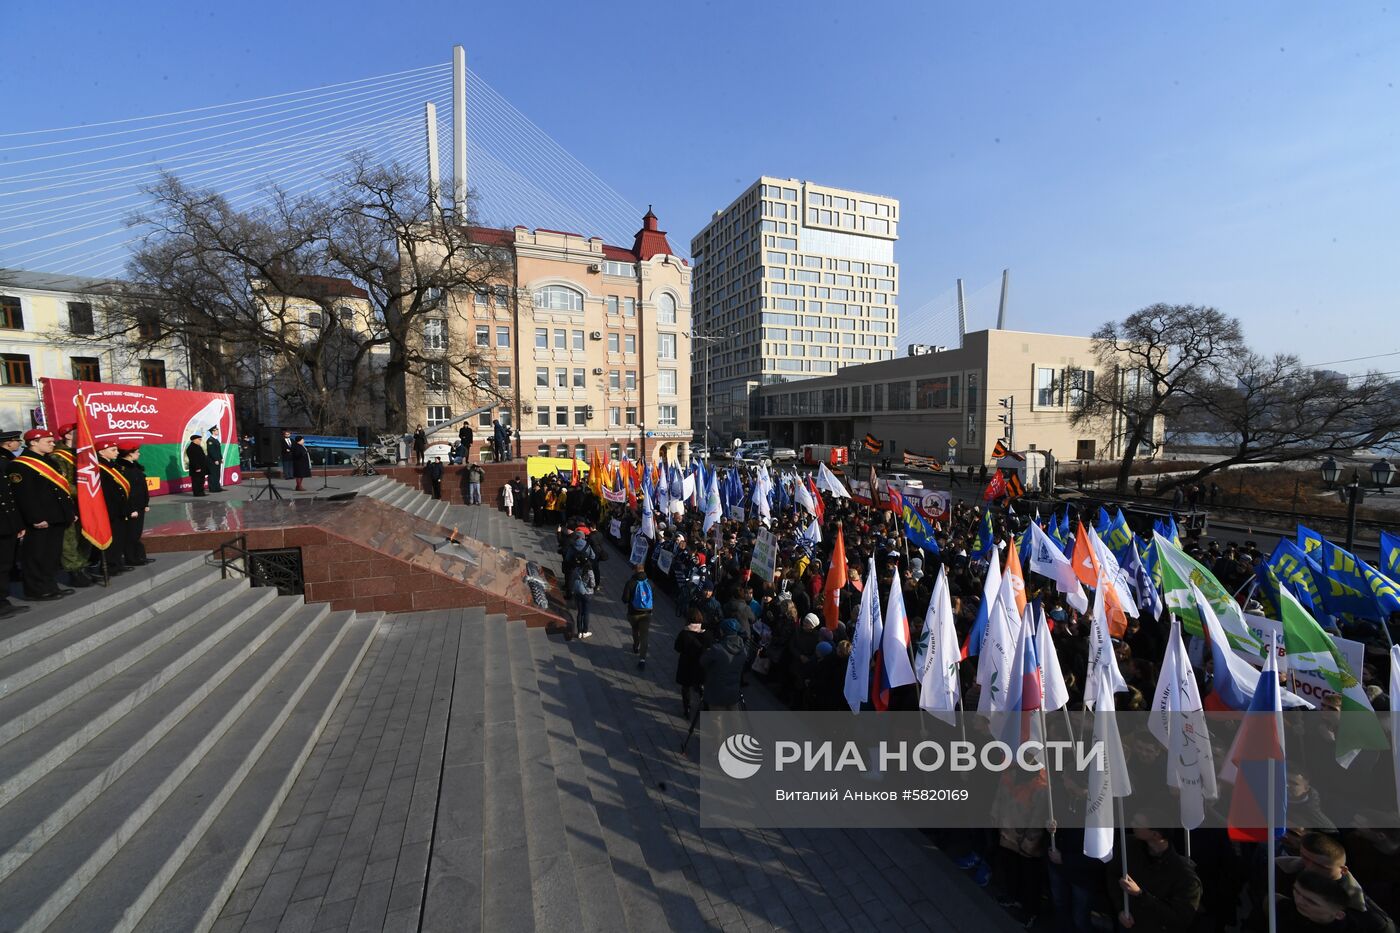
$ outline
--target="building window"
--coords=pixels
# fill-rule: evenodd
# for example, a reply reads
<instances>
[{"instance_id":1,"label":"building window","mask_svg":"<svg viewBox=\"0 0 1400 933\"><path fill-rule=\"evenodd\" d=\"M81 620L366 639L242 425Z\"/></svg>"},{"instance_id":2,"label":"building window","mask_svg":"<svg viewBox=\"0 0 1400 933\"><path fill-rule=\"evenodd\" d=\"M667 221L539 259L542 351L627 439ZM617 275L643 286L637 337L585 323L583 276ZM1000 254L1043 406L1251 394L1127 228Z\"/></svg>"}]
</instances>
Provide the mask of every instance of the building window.
<instances>
[{"instance_id":1,"label":"building window","mask_svg":"<svg viewBox=\"0 0 1400 933\"><path fill-rule=\"evenodd\" d=\"M660 421L660 425L664 427L673 427L677 426L678 406L674 405L660 405L658 408Z\"/></svg>"},{"instance_id":2,"label":"building window","mask_svg":"<svg viewBox=\"0 0 1400 933\"><path fill-rule=\"evenodd\" d=\"M620 426L621 422L621 407L609 407L609 427L615 427Z\"/></svg>"},{"instance_id":3,"label":"building window","mask_svg":"<svg viewBox=\"0 0 1400 933\"><path fill-rule=\"evenodd\" d=\"M494 306L499 309L506 309L508 306L508 298L509 290L504 286L495 286L492 291L494 302Z\"/></svg>"},{"instance_id":4,"label":"building window","mask_svg":"<svg viewBox=\"0 0 1400 933\"><path fill-rule=\"evenodd\" d=\"M658 371L658 394L668 396L676 394L677 388L677 371L673 369L663 369Z\"/></svg>"},{"instance_id":5,"label":"building window","mask_svg":"<svg viewBox=\"0 0 1400 933\"><path fill-rule=\"evenodd\" d=\"M447 332L446 321L442 319L429 319L424 321L424 348L431 350L442 350L447 348Z\"/></svg>"},{"instance_id":6,"label":"building window","mask_svg":"<svg viewBox=\"0 0 1400 933\"><path fill-rule=\"evenodd\" d=\"M12 296L0 296L0 328L6 329L23 330L23 324L22 303L20 298Z\"/></svg>"},{"instance_id":7,"label":"building window","mask_svg":"<svg viewBox=\"0 0 1400 933\"><path fill-rule=\"evenodd\" d=\"M551 448L549 444L545 443L538 446L537 451L538 455L542 457L549 457L550 455Z\"/></svg>"},{"instance_id":8,"label":"building window","mask_svg":"<svg viewBox=\"0 0 1400 933\"><path fill-rule=\"evenodd\" d=\"M536 328L535 333L535 345L536 349L548 349L549 345L549 332L547 328Z\"/></svg>"},{"instance_id":9,"label":"building window","mask_svg":"<svg viewBox=\"0 0 1400 933\"><path fill-rule=\"evenodd\" d=\"M660 359L667 360L672 360L676 359L676 334L663 333L658 335L658 355Z\"/></svg>"},{"instance_id":10,"label":"building window","mask_svg":"<svg viewBox=\"0 0 1400 933\"><path fill-rule=\"evenodd\" d=\"M70 330L73 334L84 335L91 335L95 332L93 313L91 304L84 302L67 302Z\"/></svg>"},{"instance_id":11,"label":"building window","mask_svg":"<svg viewBox=\"0 0 1400 933\"><path fill-rule=\"evenodd\" d=\"M535 291L534 302L536 308L546 310L579 312L583 310L583 296L580 292L563 286L551 285Z\"/></svg>"},{"instance_id":12,"label":"building window","mask_svg":"<svg viewBox=\"0 0 1400 933\"><path fill-rule=\"evenodd\" d=\"M631 354L636 352L636 335L630 334L624 335L624 352Z\"/></svg>"},{"instance_id":13,"label":"building window","mask_svg":"<svg viewBox=\"0 0 1400 933\"><path fill-rule=\"evenodd\" d=\"M568 388L568 370L565 368L555 368L555 387L559 389L564 389Z\"/></svg>"},{"instance_id":14,"label":"building window","mask_svg":"<svg viewBox=\"0 0 1400 933\"><path fill-rule=\"evenodd\" d=\"M490 411L484 411L478 414L478 426L482 428L487 428L491 427L491 420L492 420Z\"/></svg>"},{"instance_id":15,"label":"building window","mask_svg":"<svg viewBox=\"0 0 1400 933\"><path fill-rule=\"evenodd\" d=\"M554 348L558 350L568 350L568 332L564 329L555 329L553 332L553 340Z\"/></svg>"},{"instance_id":16,"label":"building window","mask_svg":"<svg viewBox=\"0 0 1400 933\"><path fill-rule=\"evenodd\" d=\"M512 384L511 368L500 368L496 370L496 384L498 388L510 388Z\"/></svg>"},{"instance_id":17,"label":"building window","mask_svg":"<svg viewBox=\"0 0 1400 933\"><path fill-rule=\"evenodd\" d=\"M101 382L99 358L91 357L73 357L71 361L72 377L78 381Z\"/></svg>"},{"instance_id":18,"label":"building window","mask_svg":"<svg viewBox=\"0 0 1400 933\"><path fill-rule=\"evenodd\" d=\"M609 448L609 455L611 459L615 461L620 459L621 448L619 443L612 443Z\"/></svg>"},{"instance_id":19,"label":"building window","mask_svg":"<svg viewBox=\"0 0 1400 933\"><path fill-rule=\"evenodd\" d=\"M581 351L585 349L585 344L584 331L580 330L574 330L571 332L572 342L572 350L577 351Z\"/></svg>"},{"instance_id":20,"label":"building window","mask_svg":"<svg viewBox=\"0 0 1400 933\"><path fill-rule=\"evenodd\" d=\"M623 311L624 317L635 317L636 313L636 303L634 298L625 298L623 301Z\"/></svg>"},{"instance_id":21,"label":"building window","mask_svg":"<svg viewBox=\"0 0 1400 933\"><path fill-rule=\"evenodd\" d=\"M511 345L511 332L509 327L496 327L496 344L497 348L509 348Z\"/></svg>"},{"instance_id":22,"label":"building window","mask_svg":"<svg viewBox=\"0 0 1400 933\"><path fill-rule=\"evenodd\" d=\"M556 446L556 456L560 458L569 458L569 449L567 445L562 443Z\"/></svg>"},{"instance_id":23,"label":"building window","mask_svg":"<svg viewBox=\"0 0 1400 933\"><path fill-rule=\"evenodd\" d=\"M657 304L657 324L672 325L676 324L677 312L677 306L674 297L667 293L662 293Z\"/></svg>"},{"instance_id":24,"label":"building window","mask_svg":"<svg viewBox=\"0 0 1400 933\"><path fill-rule=\"evenodd\" d=\"M619 297L610 295L606 299L606 306L607 314L612 315L617 315L619 312Z\"/></svg>"},{"instance_id":25,"label":"building window","mask_svg":"<svg viewBox=\"0 0 1400 933\"><path fill-rule=\"evenodd\" d=\"M318 330L322 327L322 314L318 311L312 311L307 313L306 325L310 328Z\"/></svg>"},{"instance_id":26,"label":"building window","mask_svg":"<svg viewBox=\"0 0 1400 933\"><path fill-rule=\"evenodd\" d=\"M490 326L478 325L475 329L475 346L479 348L490 348Z\"/></svg>"},{"instance_id":27,"label":"building window","mask_svg":"<svg viewBox=\"0 0 1400 933\"><path fill-rule=\"evenodd\" d=\"M582 461L586 461L588 457L586 445L582 444L577 444L574 448L574 457Z\"/></svg>"},{"instance_id":28,"label":"building window","mask_svg":"<svg viewBox=\"0 0 1400 933\"><path fill-rule=\"evenodd\" d=\"M1036 367L1035 374L1035 399L1037 407L1057 407L1063 404L1062 394L1057 369L1046 367Z\"/></svg>"},{"instance_id":29,"label":"building window","mask_svg":"<svg viewBox=\"0 0 1400 933\"><path fill-rule=\"evenodd\" d=\"M338 309L339 319L342 324L348 327L353 326L355 316L353 308L343 306Z\"/></svg>"},{"instance_id":30,"label":"building window","mask_svg":"<svg viewBox=\"0 0 1400 933\"><path fill-rule=\"evenodd\" d=\"M636 460L638 451L636 443L632 442L627 445L626 450L626 454L629 459Z\"/></svg>"},{"instance_id":31,"label":"building window","mask_svg":"<svg viewBox=\"0 0 1400 933\"><path fill-rule=\"evenodd\" d=\"M621 383L620 372L616 370L611 370L608 375L609 381L609 388L615 390L620 389Z\"/></svg>"},{"instance_id":32,"label":"building window","mask_svg":"<svg viewBox=\"0 0 1400 933\"><path fill-rule=\"evenodd\" d=\"M143 387L166 387L166 368L163 360L141 360L139 365Z\"/></svg>"},{"instance_id":33,"label":"building window","mask_svg":"<svg viewBox=\"0 0 1400 933\"><path fill-rule=\"evenodd\" d=\"M447 366L443 363L437 362L426 363L424 374L424 381L428 391L439 392L446 391L448 384Z\"/></svg>"},{"instance_id":34,"label":"building window","mask_svg":"<svg viewBox=\"0 0 1400 933\"><path fill-rule=\"evenodd\" d=\"M585 425L587 421L587 406L574 406L574 424L577 426Z\"/></svg>"},{"instance_id":35,"label":"building window","mask_svg":"<svg viewBox=\"0 0 1400 933\"><path fill-rule=\"evenodd\" d=\"M586 373L584 368L574 368L572 386L575 388L586 388Z\"/></svg>"},{"instance_id":36,"label":"building window","mask_svg":"<svg viewBox=\"0 0 1400 933\"><path fill-rule=\"evenodd\" d=\"M609 333L607 336L607 346L608 352L615 353L620 352L620 335L617 333Z\"/></svg>"},{"instance_id":37,"label":"building window","mask_svg":"<svg viewBox=\"0 0 1400 933\"><path fill-rule=\"evenodd\" d=\"M602 265L604 274L609 275L636 278L636 267L634 264L614 261L604 261Z\"/></svg>"},{"instance_id":38,"label":"building window","mask_svg":"<svg viewBox=\"0 0 1400 933\"><path fill-rule=\"evenodd\" d=\"M537 367L536 372L536 388L549 388L549 369L546 367Z\"/></svg>"},{"instance_id":39,"label":"building window","mask_svg":"<svg viewBox=\"0 0 1400 933\"><path fill-rule=\"evenodd\" d=\"M634 406L630 406L625 409L625 423L630 426L635 426L637 423L637 408Z\"/></svg>"},{"instance_id":40,"label":"building window","mask_svg":"<svg viewBox=\"0 0 1400 933\"><path fill-rule=\"evenodd\" d=\"M550 409L546 406L541 406L537 411L537 426L542 427L549 427L550 423Z\"/></svg>"},{"instance_id":41,"label":"building window","mask_svg":"<svg viewBox=\"0 0 1400 933\"><path fill-rule=\"evenodd\" d=\"M427 429L434 429L451 420L450 410L449 406L437 405L427 406L426 425Z\"/></svg>"},{"instance_id":42,"label":"building window","mask_svg":"<svg viewBox=\"0 0 1400 933\"><path fill-rule=\"evenodd\" d=\"M1087 402L1093 391L1095 373L1091 370L1074 369L1068 371L1067 375L1069 384L1068 395L1068 404L1074 408L1082 408Z\"/></svg>"},{"instance_id":43,"label":"building window","mask_svg":"<svg viewBox=\"0 0 1400 933\"><path fill-rule=\"evenodd\" d=\"M497 413L497 418L504 427L510 427L512 422L512 414L509 408L502 408Z\"/></svg>"},{"instance_id":44,"label":"building window","mask_svg":"<svg viewBox=\"0 0 1400 933\"><path fill-rule=\"evenodd\" d=\"M626 371L625 382L625 388L628 390L635 390L637 386L637 378L636 371L631 370Z\"/></svg>"}]
</instances>

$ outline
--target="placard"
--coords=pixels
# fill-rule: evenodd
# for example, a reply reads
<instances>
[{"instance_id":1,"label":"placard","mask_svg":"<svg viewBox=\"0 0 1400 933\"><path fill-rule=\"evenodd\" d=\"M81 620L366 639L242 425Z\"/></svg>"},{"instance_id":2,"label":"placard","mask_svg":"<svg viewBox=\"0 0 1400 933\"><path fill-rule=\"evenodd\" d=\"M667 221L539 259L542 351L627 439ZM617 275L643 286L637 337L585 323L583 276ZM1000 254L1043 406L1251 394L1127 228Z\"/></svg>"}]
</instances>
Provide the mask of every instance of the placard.
<instances>
[{"instance_id":1,"label":"placard","mask_svg":"<svg viewBox=\"0 0 1400 933\"><path fill-rule=\"evenodd\" d=\"M753 550L750 567L752 573L771 583L775 575L777 555L777 541L774 535L766 529L761 529L758 534Z\"/></svg>"}]
</instances>

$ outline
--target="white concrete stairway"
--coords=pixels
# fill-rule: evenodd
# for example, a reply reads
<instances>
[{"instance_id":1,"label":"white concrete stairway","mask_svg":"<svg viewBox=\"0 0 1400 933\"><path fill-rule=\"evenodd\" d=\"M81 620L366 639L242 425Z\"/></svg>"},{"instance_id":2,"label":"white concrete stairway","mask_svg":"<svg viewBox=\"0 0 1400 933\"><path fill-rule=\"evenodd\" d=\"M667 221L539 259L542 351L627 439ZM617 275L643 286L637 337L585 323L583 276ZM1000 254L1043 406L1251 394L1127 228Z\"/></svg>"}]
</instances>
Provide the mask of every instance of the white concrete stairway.
<instances>
[{"instance_id":1,"label":"white concrete stairway","mask_svg":"<svg viewBox=\"0 0 1400 933\"><path fill-rule=\"evenodd\" d=\"M420 490L388 477L378 477L358 489L359 494L377 500L448 529L455 528L464 536L474 538L494 547L515 552L525 525L518 519L510 517L492 504L469 506L435 499Z\"/></svg>"},{"instance_id":2,"label":"white concrete stairway","mask_svg":"<svg viewBox=\"0 0 1400 933\"><path fill-rule=\"evenodd\" d=\"M162 555L151 567L116 578L111 589L86 591L0 624L0 930L194 930L208 927L237 880L374 635L378 619L330 611L236 579L223 580L203 555Z\"/></svg>"}]
</instances>

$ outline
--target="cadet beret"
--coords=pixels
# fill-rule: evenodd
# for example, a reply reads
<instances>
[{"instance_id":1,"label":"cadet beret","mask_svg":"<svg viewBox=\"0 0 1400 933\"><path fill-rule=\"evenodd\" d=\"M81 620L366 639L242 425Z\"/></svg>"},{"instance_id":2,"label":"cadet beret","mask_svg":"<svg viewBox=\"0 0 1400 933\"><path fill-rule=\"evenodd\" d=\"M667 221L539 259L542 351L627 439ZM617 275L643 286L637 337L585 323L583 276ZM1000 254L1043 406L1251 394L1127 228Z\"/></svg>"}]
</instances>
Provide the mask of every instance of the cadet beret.
<instances>
[{"instance_id":1,"label":"cadet beret","mask_svg":"<svg viewBox=\"0 0 1400 933\"><path fill-rule=\"evenodd\" d=\"M57 437L61 437L72 433L76 428L76 422L62 425L52 432L52 436Z\"/></svg>"},{"instance_id":2,"label":"cadet beret","mask_svg":"<svg viewBox=\"0 0 1400 933\"><path fill-rule=\"evenodd\" d=\"M44 438L51 438L55 435L46 429L36 428L24 433L23 440L26 442Z\"/></svg>"},{"instance_id":3,"label":"cadet beret","mask_svg":"<svg viewBox=\"0 0 1400 933\"><path fill-rule=\"evenodd\" d=\"M95 449L99 451L114 448L118 448L118 443L114 440L105 440L95 443Z\"/></svg>"},{"instance_id":4,"label":"cadet beret","mask_svg":"<svg viewBox=\"0 0 1400 933\"><path fill-rule=\"evenodd\" d=\"M119 453L124 454L136 452L140 451L140 445L118 445Z\"/></svg>"}]
</instances>

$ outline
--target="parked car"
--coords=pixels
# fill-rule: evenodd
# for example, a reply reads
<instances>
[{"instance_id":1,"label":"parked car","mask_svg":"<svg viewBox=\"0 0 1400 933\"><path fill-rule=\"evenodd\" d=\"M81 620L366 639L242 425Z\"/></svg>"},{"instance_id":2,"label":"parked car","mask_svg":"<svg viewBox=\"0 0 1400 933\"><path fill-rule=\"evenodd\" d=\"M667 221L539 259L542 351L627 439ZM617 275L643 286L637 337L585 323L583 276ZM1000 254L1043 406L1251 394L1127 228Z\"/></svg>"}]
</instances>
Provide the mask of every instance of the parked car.
<instances>
[{"instance_id":1,"label":"parked car","mask_svg":"<svg viewBox=\"0 0 1400 933\"><path fill-rule=\"evenodd\" d=\"M902 492L908 489L924 489L922 480L905 473L888 473L881 477L886 486Z\"/></svg>"},{"instance_id":2,"label":"parked car","mask_svg":"<svg viewBox=\"0 0 1400 933\"><path fill-rule=\"evenodd\" d=\"M775 462L791 462L797 460L797 453L793 448L785 447L774 447L771 452L771 459Z\"/></svg>"}]
</instances>

